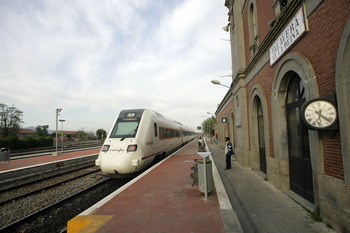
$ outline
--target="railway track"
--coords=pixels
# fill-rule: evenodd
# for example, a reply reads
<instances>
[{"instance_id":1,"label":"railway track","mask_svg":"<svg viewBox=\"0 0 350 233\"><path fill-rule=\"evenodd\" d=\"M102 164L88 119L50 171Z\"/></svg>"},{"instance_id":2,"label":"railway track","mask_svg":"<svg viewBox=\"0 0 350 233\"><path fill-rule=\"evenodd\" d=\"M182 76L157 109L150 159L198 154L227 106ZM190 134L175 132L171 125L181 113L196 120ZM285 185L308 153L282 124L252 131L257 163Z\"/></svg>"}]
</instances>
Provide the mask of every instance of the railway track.
<instances>
[{"instance_id":1,"label":"railway track","mask_svg":"<svg viewBox=\"0 0 350 233\"><path fill-rule=\"evenodd\" d=\"M118 180L105 177L97 177L97 183L89 184L81 184L82 188L71 193L63 198L57 194L58 197L55 201L45 205L38 209L32 209L35 207L27 207L30 209L30 213L6 225L0 225L0 232L60 232L65 229L67 221L77 215L84 210L97 202L130 180L131 179ZM41 190L37 190L30 194L27 194L23 197L18 197L13 200L9 200L0 205L0 209L2 213L5 211L2 207L10 204L11 206L23 199L30 199L25 202L24 206L32 202L37 199L40 199L40 194L44 193L45 196L56 196L56 193L66 192L69 188L61 183L62 184L57 184L49 188L45 188ZM74 178L72 180L64 182L65 183L73 182ZM96 177L96 175L90 174L90 177ZM52 189L57 189L52 193L50 193ZM6 210L11 212L11 208ZM76 181L80 179L77 177ZM80 183L86 183L84 181Z\"/></svg>"},{"instance_id":2,"label":"railway track","mask_svg":"<svg viewBox=\"0 0 350 233\"><path fill-rule=\"evenodd\" d=\"M54 187L58 186L71 181L76 180L87 175L97 173L101 170L94 166L89 166L84 168L79 168L75 170L67 172L68 173L53 176L49 178L46 178L25 184L20 184L22 185L12 187L1 191L0 196L0 206L8 203L13 202L21 198L24 198Z\"/></svg>"}]
</instances>

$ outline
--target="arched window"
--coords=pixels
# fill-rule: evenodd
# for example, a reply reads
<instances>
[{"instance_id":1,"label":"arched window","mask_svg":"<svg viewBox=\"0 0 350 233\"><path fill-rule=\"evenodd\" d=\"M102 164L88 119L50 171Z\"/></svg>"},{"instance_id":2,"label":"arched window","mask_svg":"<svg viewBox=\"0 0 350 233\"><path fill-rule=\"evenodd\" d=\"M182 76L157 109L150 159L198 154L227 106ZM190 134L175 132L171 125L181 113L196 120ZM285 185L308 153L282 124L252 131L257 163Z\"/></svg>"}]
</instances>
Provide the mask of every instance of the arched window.
<instances>
[{"instance_id":1,"label":"arched window","mask_svg":"<svg viewBox=\"0 0 350 233\"><path fill-rule=\"evenodd\" d=\"M252 3L250 4L249 13L249 33L250 45L249 50L250 50L252 55L255 54L257 47L257 41L258 37L257 28L257 24L255 11L254 4Z\"/></svg>"}]
</instances>

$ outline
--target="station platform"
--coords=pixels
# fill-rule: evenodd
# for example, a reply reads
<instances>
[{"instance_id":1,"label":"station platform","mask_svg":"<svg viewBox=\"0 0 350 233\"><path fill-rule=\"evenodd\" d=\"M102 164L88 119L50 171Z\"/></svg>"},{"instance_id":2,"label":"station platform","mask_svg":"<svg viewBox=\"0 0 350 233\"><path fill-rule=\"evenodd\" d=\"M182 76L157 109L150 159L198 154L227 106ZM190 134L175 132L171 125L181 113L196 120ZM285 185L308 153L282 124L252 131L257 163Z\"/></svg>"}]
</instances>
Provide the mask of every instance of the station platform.
<instances>
[{"instance_id":1,"label":"station platform","mask_svg":"<svg viewBox=\"0 0 350 233\"><path fill-rule=\"evenodd\" d=\"M98 155L100 148L88 150L63 153L56 156L50 155L28 158L14 160L10 160L10 163L2 163L0 166L0 191L7 188L10 188L17 185L22 184L28 183L50 175L53 173L58 174L66 171L72 169L77 166L84 166L91 163L93 165Z\"/></svg>"},{"instance_id":2,"label":"station platform","mask_svg":"<svg viewBox=\"0 0 350 233\"><path fill-rule=\"evenodd\" d=\"M167 232L193 232L210 233L214 232L218 233L223 232L243 232L237 217L232 209L225 190L222 184L214 163L212 166L213 176L215 187L206 200L204 193L200 192L197 183L192 187L193 180L189 174L192 172L191 167L195 164L194 159L202 159L197 153L198 149L198 139L193 141L177 151L167 158L142 174L127 184L71 220L67 224L67 233L84 232Z\"/></svg>"},{"instance_id":3,"label":"station platform","mask_svg":"<svg viewBox=\"0 0 350 233\"><path fill-rule=\"evenodd\" d=\"M56 156L50 155L28 158L12 160L11 159L10 163L4 162L1 163L0 168L0 173L3 172L11 170L24 168L27 167L34 166L47 163L60 161L88 155L92 154L96 154L100 152L100 148L95 149L87 150L82 151L68 152L63 153Z\"/></svg>"}]
</instances>

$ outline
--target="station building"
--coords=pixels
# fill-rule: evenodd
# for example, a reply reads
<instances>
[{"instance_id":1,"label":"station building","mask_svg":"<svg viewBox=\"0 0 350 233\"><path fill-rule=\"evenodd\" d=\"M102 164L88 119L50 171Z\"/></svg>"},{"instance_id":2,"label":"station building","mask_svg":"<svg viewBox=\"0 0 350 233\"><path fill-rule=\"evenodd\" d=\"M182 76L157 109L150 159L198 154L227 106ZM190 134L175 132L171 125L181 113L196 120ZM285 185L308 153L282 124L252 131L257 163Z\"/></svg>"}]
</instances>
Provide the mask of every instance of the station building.
<instances>
[{"instance_id":1,"label":"station building","mask_svg":"<svg viewBox=\"0 0 350 233\"><path fill-rule=\"evenodd\" d=\"M313 204L315 213L317 213L338 232L350 232L350 0L227 0L223 2L228 10L228 32L230 36L232 63L232 84L216 110L218 145L225 147L225 137L230 136L238 160L243 166L263 172L270 183L281 190L292 193Z\"/></svg>"}]
</instances>

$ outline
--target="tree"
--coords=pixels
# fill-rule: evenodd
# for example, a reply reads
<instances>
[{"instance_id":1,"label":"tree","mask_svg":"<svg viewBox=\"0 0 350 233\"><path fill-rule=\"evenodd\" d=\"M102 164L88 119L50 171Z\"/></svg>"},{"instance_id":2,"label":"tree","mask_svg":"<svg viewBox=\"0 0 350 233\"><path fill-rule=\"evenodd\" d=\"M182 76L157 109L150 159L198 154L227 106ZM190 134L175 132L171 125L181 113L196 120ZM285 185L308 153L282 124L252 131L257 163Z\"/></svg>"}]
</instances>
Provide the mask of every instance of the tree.
<instances>
[{"instance_id":1,"label":"tree","mask_svg":"<svg viewBox=\"0 0 350 233\"><path fill-rule=\"evenodd\" d=\"M86 133L87 135L87 139L91 140L95 140L96 138L96 136L94 132L92 131L90 131Z\"/></svg>"},{"instance_id":2,"label":"tree","mask_svg":"<svg viewBox=\"0 0 350 233\"><path fill-rule=\"evenodd\" d=\"M216 123L216 118L212 116L213 117L211 117L207 119L202 122L202 129L210 135L212 135L212 129L211 131L212 126Z\"/></svg>"},{"instance_id":3,"label":"tree","mask_svg":"<svg viewBox=\"0 0 350 233\"><path fill-rule=\"evenodd\" d=\"M105 139L107 134L105 130L101 129L98 129L96 132L96 134L99 140L101 140Z\"/></svg>"},{"instance_id":4,"label":"tree","mask_svg":"<svg viewBox=\"0 0 350 233\"><path fill-rule=\"evenodd\" d=\"M49 127L49 125L42 125L44 126L38 125L36 128L36 134L40 137L44 137L48 136L48 130L47 130Z\"/></svg>"},{"instance_id":5,"label":"tree","mask_svg":"<svg viewBox=\"0 0 350 233\"><path fill-rule=\"evenodd\" d=\"M77 138L82 139L86 139L86 138L88 134L83 130L78 130L76 133Z\"/></svg>"},{"instance_id":6,"label":"tree","mask_svg":"<svg viewBox=\"0 0 350 233\"><path fill-rule=\"evenodd\" d=\"M1 135L4 139L8 136L16 136L19 132L20 128L20 124L23 123L22 116L23 118L23 112L18 109L13 105L10 107L4 104L0 103L0 127Z\"/></svg>"}]
</instances>

